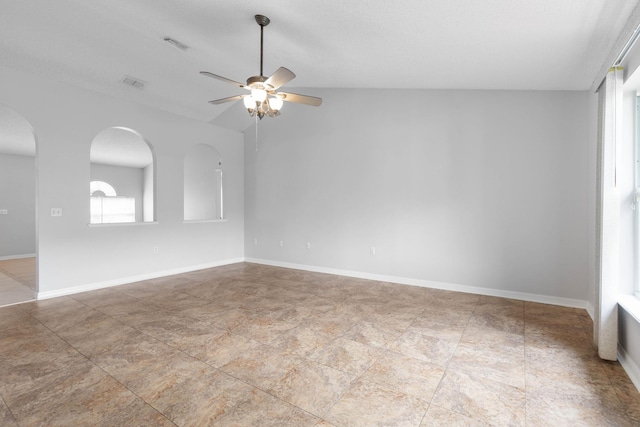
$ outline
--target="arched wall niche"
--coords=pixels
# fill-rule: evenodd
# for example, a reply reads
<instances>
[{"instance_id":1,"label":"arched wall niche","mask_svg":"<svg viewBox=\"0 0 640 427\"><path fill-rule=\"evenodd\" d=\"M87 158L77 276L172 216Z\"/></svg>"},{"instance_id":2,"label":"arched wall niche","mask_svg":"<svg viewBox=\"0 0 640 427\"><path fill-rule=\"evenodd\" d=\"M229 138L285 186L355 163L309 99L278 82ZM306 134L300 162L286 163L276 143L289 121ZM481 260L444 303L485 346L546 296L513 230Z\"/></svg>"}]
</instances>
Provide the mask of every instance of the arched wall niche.
<instances>
[{"instance_id":1,"label":"arched wall niche","mask_svg":"<svg viewBox=\"0 0 640 427\"><path fill-rule=\"evenodd\" d=\"M214 147L204 144L195 144L185 153L184 164L184 221L212 221L225 219L223 198L223 163L221 155Z\"/></svg>"},{"instance_id":2,"label":"arched wall niche","mask_svg":"<svg viewBox=\"0 0 640 427\"><path fill-rule=\"evenodd\" d=\"M33 127L22 115L6 105L0 103L0 262L3 270L11 273L12 282L17 286L22 286L20 292L13 293L12 297L19 298L18 300L5 301L0 297L0 305L33 299L37 291L37 180L37 141Z\"/></svg>"},{"instance_id":3,"label":"arched wall niche","mask_svg":"<svg viewBox=\"0 0 640 427\"><path fill-rule=\"evenodd\" d=\"M123 127L111 127L100 132L92 141L90 152L90 207L90 224L149 222L155 222L155 155L152 144L137 131ZM114 189L116 196L108 195L103 191L91 191L96 182L106 183Z\"/></svg>"}]
</instances>

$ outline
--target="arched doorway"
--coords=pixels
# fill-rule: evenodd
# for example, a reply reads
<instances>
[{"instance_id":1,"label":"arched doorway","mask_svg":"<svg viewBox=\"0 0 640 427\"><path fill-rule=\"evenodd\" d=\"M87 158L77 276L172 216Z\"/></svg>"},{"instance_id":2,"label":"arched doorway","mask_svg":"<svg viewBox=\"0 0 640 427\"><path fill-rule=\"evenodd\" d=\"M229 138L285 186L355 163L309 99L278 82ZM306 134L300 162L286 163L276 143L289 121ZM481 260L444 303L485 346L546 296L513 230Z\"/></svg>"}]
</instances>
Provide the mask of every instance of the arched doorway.
<instances>
[{"instance_id":1,"label":"arched doorway","mask_svg":"<svg viewBox=\"0 0 640 427\"><path fill-rule=\"evenodd\" d=\"M0 233L1 237L0 242L0 306L23 302L35 299L37 291L37 242L36 227L37 147L33 129L26 119L10 108L0 104Z\"/></svg>"}]
</instances>

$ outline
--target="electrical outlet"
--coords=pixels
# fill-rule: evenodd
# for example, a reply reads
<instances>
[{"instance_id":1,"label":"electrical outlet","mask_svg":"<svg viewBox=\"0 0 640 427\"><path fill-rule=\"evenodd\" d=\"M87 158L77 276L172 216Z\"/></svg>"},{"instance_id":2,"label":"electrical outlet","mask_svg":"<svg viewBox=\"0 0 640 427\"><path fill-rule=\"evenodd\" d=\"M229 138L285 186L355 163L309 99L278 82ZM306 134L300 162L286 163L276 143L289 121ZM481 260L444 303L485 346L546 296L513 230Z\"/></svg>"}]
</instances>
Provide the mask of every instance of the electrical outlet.
<instances>
[{"instance_id":1,"label":"electrical outlet","mask_svg":"<svg viewBox=\"0 0 640 427\"><path fill-rule=\"evenodd\" d=\"M279 246L282 247L284 246L284 244L283 240L280 240L279 242Z\"/></svg>"},{"instance_id":2,"label":"electrical outlet","mask_svg":"<svg viewBox=\"0 0 640 427\"><path fill-rule=\"evenodd\" d=\"M371 255L375 255L376 254L376 250L375 246L371 246L370 249L370 253Z\"/></svg>"},{"instance_id":3,"label":"electrical outlet","mask_svg":"<svg viewBox=\"0 0 640 427\"><path fill-rule=\"evenodd\" d=\"M62 208L51 208L51 216L54 217L61 217L62 215Z\"/></svg>"},{"instance_id":4,"label":"electrical outlet","mask_svg":"<svg viewBox=\"0 0 640 427\"><path fill-rule=\"evenodd\" d=\"M306 244L306 249L311 249L311 244L312 243L308 242Z\"/></svg>"},{"instance_id":5,"label":"electrical outlet","mask_svg":"<svg viewBox=\"0 0 640 427\"><path fill-rule=\"evenodd\" d=\"M159 252L159 247L155 246L154 248L153 246L153 253L158 254Z\"/></svg>"},{"instance_id":6,"label":"electrical outlet","mask_svg":"<svg viewBox=\"0 0 640 427\"><path fill-rule=\"evenodd\" d=\"M258 239L256 238L254 238L254 245L257 246L258 244Z\"/></svg>"},{"instance_id":7,"label":"electrical outlet","mask_svg":"<svg viewBox=\"0 0 640 427\"><path fill-rule=\"evenodd\" d=\"M8 210L6 209L0 209L0 215L6 215L8 214Z\"/></svg>"}]
</instances>

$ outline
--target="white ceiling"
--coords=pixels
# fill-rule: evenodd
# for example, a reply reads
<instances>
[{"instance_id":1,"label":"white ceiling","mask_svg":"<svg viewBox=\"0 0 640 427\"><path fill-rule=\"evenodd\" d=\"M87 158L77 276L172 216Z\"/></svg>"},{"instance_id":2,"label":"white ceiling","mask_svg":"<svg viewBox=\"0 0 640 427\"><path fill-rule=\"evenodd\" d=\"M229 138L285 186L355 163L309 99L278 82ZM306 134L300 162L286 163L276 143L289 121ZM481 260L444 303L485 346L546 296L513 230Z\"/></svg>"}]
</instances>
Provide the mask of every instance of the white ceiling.
<instances>
[{"instance_id":1,"label":"white ceiling","mask_svg":"<svg viewBox=\"0 0 640 427\"><path fill-rule=\"evenodd\" d=\"M0 63L5 66L153 106L204 121L211 121L229 107L209 105L206 101L240 93L242 89L199 75L202 69L239 81L259 73L259 28L252 16L258 13L271 17L271 24L265 28L265 75L284 65L298 75L287 87L304 88L427 88L555 90L589 90L638 0L372 0L364 2L337 0L310 1L296 0L25 0L0 0ZM148 82L142 91L118 83L126 74ZM191 47L185 53L163 41L167 35Z\"/></svg>"}]
</instances>

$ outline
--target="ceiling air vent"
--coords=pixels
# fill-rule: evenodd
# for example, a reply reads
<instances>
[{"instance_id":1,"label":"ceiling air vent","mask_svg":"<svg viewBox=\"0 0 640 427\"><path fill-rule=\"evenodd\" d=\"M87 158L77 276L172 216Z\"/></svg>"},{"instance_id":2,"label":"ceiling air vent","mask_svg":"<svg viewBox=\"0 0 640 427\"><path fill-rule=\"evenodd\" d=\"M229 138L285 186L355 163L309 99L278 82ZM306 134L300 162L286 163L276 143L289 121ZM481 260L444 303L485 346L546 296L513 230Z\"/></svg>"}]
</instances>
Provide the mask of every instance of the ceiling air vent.
<instances>
[{"instance_id":1,"label":"ceiling air vent","mask_svg":"<svg viewBox=\"0 0 640 427\"><path fill-rule=\"evenodd\" d=\"M137 78L125 75L123 79L121 81L123 84L131 86L137 89L143 89L146 83L143 81Z\"/></svg>"},{"instance_id":2,"label":"ceiling air vent","mask_svg":"<svg viewBox=\"0 0 640 427\"><path fill-rule=\"evenodd\" d=\"M170 37L164 37L163 40L168 43L177 48L183 51L189 50L189 46L188 46L181 42Z\"/></svg>"}]
</instances>

